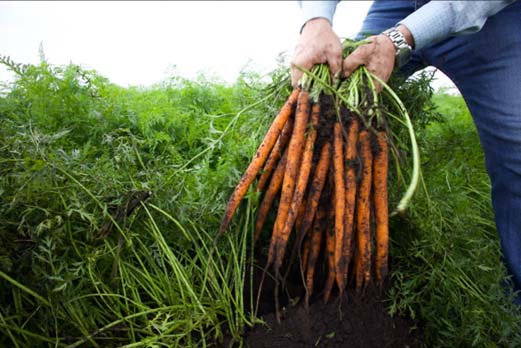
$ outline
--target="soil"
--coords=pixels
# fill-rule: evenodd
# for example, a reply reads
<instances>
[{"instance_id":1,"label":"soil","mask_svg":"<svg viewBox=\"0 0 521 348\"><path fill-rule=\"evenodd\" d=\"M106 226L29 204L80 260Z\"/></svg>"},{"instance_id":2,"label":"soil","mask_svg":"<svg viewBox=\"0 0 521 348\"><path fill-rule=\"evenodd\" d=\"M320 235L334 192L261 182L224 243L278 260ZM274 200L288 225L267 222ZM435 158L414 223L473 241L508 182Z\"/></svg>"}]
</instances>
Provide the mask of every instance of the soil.
<instances>
[{"instance_id":1,"label":"soil","mask_svg":"<svg viewBox=\"0 0 521 348\"><path fill-rule=\"evenodd\" d=\"M340 304L337 294L333 294L329 303L325 305L322 299L323 294L319 292L313 296L308 310L300 299L304 298L303 288L298 277L289 275L285 292L280 294L281 318L280 324L276 317L273 292L274 284L266 278L261 295L257 315L264 323L258 324L252 329L246 332L244 346L251 348L270 348L325 347L334 348L338 347L347 348L423 348L420 325L409 318L397 316L391 317L387 312L387 307L385 303L385 291L390 285L384 285L384 289L380 291L374 288L368 288L362 293L357 295L355 289L349 289ZM254 286L258 289L261 272L254 277Z\"/></svg>"}]
</instances>

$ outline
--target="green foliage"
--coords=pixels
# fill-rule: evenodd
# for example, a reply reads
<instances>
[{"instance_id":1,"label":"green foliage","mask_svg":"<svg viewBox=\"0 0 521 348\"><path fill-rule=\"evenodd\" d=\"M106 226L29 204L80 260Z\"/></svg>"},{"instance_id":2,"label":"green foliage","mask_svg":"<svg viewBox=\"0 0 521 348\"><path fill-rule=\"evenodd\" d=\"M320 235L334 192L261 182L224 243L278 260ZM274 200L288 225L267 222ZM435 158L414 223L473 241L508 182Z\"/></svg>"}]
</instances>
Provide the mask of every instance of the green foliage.
<instances>
[{"instance_id":1,"label":"green foliage","mask_svg":"<svg viewBox=\"0 0 521 348\"><path fill-rule=\"evenodd\" d=\"M17 78L0 93L0 331L0 346L26 347L99 346L153 347L166 346L191 347L220 346L225 334L237 343L245 327L254 323L244 308L252 306L252 295L242 291L254 264L247 258L257 195L251 193L241 206L229 232L214 246L214 240L226 201L256 149L271 120L290 92L287 68L283 64L266 79L246 68L233 85L202 76L190 81L173 75L151 88L120 88L93 71L72 64L59 68L46 62L43 56L39 65L22 65L0 56L0 62L13 71ZM406 82L397 80L393 86L411 114L421 148L422 167L425 190L417 192L407 216L392 218L392 251L393 286L389 300L391 312L407 313L420 321L428 347L519 347L521 315L501 285L505 277L490 205L489 186L477 135L461 98L432 92L427 75ZM410 158L408 135L398 119L389 120L405 179ZM398 170L390 177L394 190L391 200L396 204L403 189Z\"/></svg>"},{"instance_id":2,"label":"green foliage","mask_svg":"<svg viewBox=\"0 0 521 348\"><path fill-rule=\"evenodd\" d=\"M174 76L149 89L121 88L95 73L74 65L55 67L42 60L39 65L17 65L5 57L0 61L16 73L16 79L0 99L0 252L1 346L115 346L133 342L133 346L208 346L221 341L225 331L236 340L250 319L244 313L243 285L246 274L246 246L249 242L251 209L249 203L232 228L230 234L211 250L224 204L243 167L250 158L275 106L257 102L268 98L257 75L245 71L235 84L229 86L202 77L191 81ZM260 88L248 88L252 82ZM136 211L127 210L133 204Z\"/></svg>"},{"instance_id":3,"label":"green foliage","mask_svg":"<svg viewBox=\"0 0 521 348\"><path fill-rule=\"evenodd\" d=\"M416 193L408 217L392 219L392 230L393 242L391 251L394 286L391 292L391 312L400 311L420 320L425 334L426 347L518 347L521 343L521 311L513 304L507 288L502 287L505 282L505 270L500 258L499 244L494 222L489 193L490 185L484 166L484 160L477 133L462 97L438 94L433 98L444 121L430 124L422 131L423 135L420 139L422 158L422 170L425 190Z\"/></svg>"}]
</instances>

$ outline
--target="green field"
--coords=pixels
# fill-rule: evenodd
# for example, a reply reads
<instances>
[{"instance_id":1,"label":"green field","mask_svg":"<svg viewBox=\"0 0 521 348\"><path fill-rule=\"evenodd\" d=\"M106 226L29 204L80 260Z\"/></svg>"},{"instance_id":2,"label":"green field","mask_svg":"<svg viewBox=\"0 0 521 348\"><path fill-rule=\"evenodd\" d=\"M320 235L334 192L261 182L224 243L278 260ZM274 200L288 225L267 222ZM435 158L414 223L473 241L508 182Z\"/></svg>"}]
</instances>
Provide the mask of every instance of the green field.
<instances>
[{"instance_id":1,"label":"green field","mask_svg":"<svg viewBox=\"0 0 521 348\"><path fill-rule=\"evenodd\" d=\"M220 346L225 336L240 347L242 333L256 321L246 310L254 300L252 294L243 292L245 282L251 282L251 255L253 220L259 196L252 191L240 207L229 231L212 247L227 200L256 149L271 120L290 92L287 70L282 66L267 77L246 68L233 85L202 75L192 81L174 75L150 88L121 88L95 72L74 65L54 66L43 59L39 65L20 65L3 56L0 62L15 73L14 82L1 82L0 101L0 347L194 347ZM421 324L426 347L521 347L521 310L512 305L505 278L489 195L490 186L477 133L462 97L430 90L427 75L396 87L411 113L421 151L422 182L405 216L391 218L391 289L388 294L389 313L409 316ZM405 150L403 171L407 172L407 154Z\"/></svg>"}]
</instances>

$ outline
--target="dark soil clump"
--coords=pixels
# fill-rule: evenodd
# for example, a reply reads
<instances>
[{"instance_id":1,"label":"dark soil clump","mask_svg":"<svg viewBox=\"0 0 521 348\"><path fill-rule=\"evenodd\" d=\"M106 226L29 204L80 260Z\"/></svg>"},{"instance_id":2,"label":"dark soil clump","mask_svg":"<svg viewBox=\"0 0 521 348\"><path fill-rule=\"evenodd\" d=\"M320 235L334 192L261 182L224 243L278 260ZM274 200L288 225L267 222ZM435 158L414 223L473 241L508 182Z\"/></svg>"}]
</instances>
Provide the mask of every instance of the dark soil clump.
<instances>
[{"instance_id":1,"label":"dark soil clump","mask_svg":"<svg viewBox=\"0 0 521 348\"><path fill-rule=\"evenodd\" d=\"M354 289L348 289L348 295L340 305L335 293L328 304L324 304L321 293L316 294L307 311L301 300L294 304L286 299L281 299L282 319L280 325L276 319L271 282L265 282L262 295L258 315L267 325L258 324L252 329L246 332L244 346L251 348L284 348L311 347L350 348L423 348L421 331L411 319L398 316L390 317L384 302L386 292L380 292L375 289L368 288L364 294L356 295ZM294 295L300 296L295 291L299 285L288 281L287 287Z\"/></svg>"}]
</instances>

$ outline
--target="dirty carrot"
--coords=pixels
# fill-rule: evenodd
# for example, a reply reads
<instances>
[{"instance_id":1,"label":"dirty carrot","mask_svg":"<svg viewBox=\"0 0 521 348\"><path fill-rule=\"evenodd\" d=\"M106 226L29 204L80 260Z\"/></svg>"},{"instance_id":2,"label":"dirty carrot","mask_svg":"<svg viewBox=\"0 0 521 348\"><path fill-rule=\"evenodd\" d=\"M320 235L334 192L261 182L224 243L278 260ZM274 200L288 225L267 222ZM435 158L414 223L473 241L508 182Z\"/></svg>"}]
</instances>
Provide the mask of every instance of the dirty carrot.
<instances>
[{"instance_id":1,"label":"dirty carrot","mask_svg":"<svg viewBox=\"0 0 521 348\"><path fill-rule=\"evenodd\" d=\"M303 200L299 207L298 214L297 212L297 217L295 223L295 230L299 232L302 226L302 222L304 218L306 210L307 203L308 199L307 195L306 195ZM312 171L314 170L313 168Z\"/></svg>"},{"instance_id":2,"label":"dirty carrot","mask_svg":"<svg viewBox=\"0 0 521 348\"><path fill-rule=\"evenodd\" d=\"M303 243L302 248L300 265L301 269L302 272L305 273L307 268L308 259L310 251L311 245L311 236L307 235L305 235Z\"/></svg>"},{"instance_id":3,"label":"dirty carrot","mask_svg":"<svg viewBox=\"0 0 521 348\"><path fill-rule=\"evenodd\" d=\"M291 135L293 128L293 119L291 116L287 121L278 138L265 164L257 184L257 191L262 192L279 160L280 157L284 150Z\"/></svg>"},{"instance_id":4,"label":"dirty carrot","mask_svg":"<svg viewBox=\"0 0 521 348\"><path fill-rule=\"evenodd\" d=\"M234 190L226 207L225 212L220 227L220 233L224 232L228 226L236 209L262 166L266 160L279 135L288 119L291 115L298 98L302 93L300 88L295 88L282 108L272 123L270 127L251 162ZM304 95L308 95L307 91Z\"/></svg>"},{"instance_id":5,"label":"dirty carrot","mask_svg":"<svg viewBox=\"0 0 521 348\"><path fill-rule=\"evenodd\" d=\"M386 137L386 133L383 129L377 132L376 141L376 148L373 161L373 184L374 192L373 197L374 203L375 223L376 227L375 231L376 247L375 270L377 282L381 284L387 273L388 268L388 253L389 239L388 216L388 200L387 183L388 161L388 146Z\"/></svg>"},{"instance_id":6,"label":"dirty carrot","mask_svg":"<svg viewBox=\"0 0 521 348\"><path fill-rule=\"evenodd\" d=\"M284 225L282 233L284 235L289 235L294 223L304 196L312 166L313 154L313 150L317 133L316 128L318 124L320 113L320 104L316 103L312 107L310 128L307 136L303 154L299 171L298 179L287 216Z\"/></svg>"},{"instance_id":7,"label":"dirty carrot","mask_svg":"<svg viewBox=\"0 0 521 348\"><path fill-rule=\"evenodd\" d=\"M315 269L320 250L322 238L322 234L324 229L324 221L326 216L326 212L323 205L321 205L318 210L315 218L312 230L309 255L307 259L306 274L306 290L305 301L306 307L309 307L309 300L313 292L313 288Z\"/></svg>"},{"instance_id":8,"label":"dirty carrot","mask_svg":"<svg viewBox=\"0 0 521 348\"><path fill-rule=\"evenodd\" d=\"M345 269L344 265L346 261L343 256L343 246L345 226L344 225L345 195L344 164L342 127L339 121L336 121L334 126L333 151L333 164L334 186L334 192L335 198L334 203L335 219L334 223L335 229L335 269L337 285L341 294L343 293L345 285L344 277L342 273Z\"/></svg>"},{"instance_id":9,"label":"dirty carrot","mask_svg":"<svg viewBox=\"0 0 521 348\"><path fill-rule=\"evenodd\" d=\"M361 288L363 282L367 285L370 280L371 264L371 250L370 201L372 177L372 170L371 133L366 129L362 129L359 134L359 151L362 168L362 172L357 201L357 220L356 224L357 232L358 263L359 271L357 275L356 283L357 289Z\"/></svg>"},{"instance_id":10,"label":"dirty carrot","mask_svg":"<svg viewBox=\"0 0 521 348\"><path fill-rule=\"evenodd\" d=\"M296 183L302 153L304 148L305 134L308 122L310 110L309 99L309 92L303 89L300 93L298 97L293 133L288 146L288 155L279 203L279 207L270 246L269 257L271 253L276 259L268 258L268 264L275 261L274 269L279 269L283 261L285 250L289 237L289 233L283 234L284 225L291 203Z\"/></svg>"},{"instance_id":11,"label":"dirty carrot","mask_svg":"<svg viewBox=\"0 0 521 348\"><path fill-rule=\"evenodd\" d=\"M300 229L297 232L297 241L298 245L302 242L302 238L305 236L312 225L313 218L316 212L322 192L326 183L327 175L329 170L331 158L331 143L328 141L323 144L320 155L311 183L308 196L306 209Z\"/></svg>"},{"instance_id":12,"label":"dirty carrot","mask_svg":"<svg viewBox=\"0 0 521 348\"><path fill-rule=\"evenodd\" d=\"M324 295L324 302L328 303L336 277L335 276L335 262L334 258L335 246L335 230L333 226L334 218L334 209L328 209L328 217L326 231L326 253L325 253L327 261L328 274L325 286Z\"/></svg>"},{"instance_id":13,"label":"dirty carrot","mask_svg":"<svg viewBox=\"0 0 521 348\"><path fill-rule=\"evenodd\" d=\"M346 189L345 202L344 225L345 227L342 251L342 256L345 261L342 265L341 274L344 284L346 283L348 267L352 256L352 248L354 233L353 229L354 223L354 215L356 203L356 196L357 186L355 161L357 154L357 148L359 128L359 121L357 117L353 116L348 126L345 153L346 172L345 173L345 185Z\"/></svg>"},{"instance_id":14,"label":"dirty carrot","mask_svg":"<svg viewBox=\"0 0 521 348\"><path fill-rule=\"evenodd\" d=\"M255 227L254 237L254 241L257 242L270 209L276 196L280 190L282 184L287 158L287 149L286 149L273 174L271 178L270 183L261 203L258 209Z\"/></svg>"}]
</instances>

